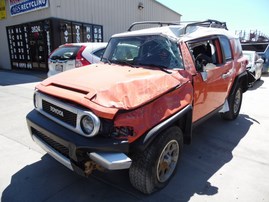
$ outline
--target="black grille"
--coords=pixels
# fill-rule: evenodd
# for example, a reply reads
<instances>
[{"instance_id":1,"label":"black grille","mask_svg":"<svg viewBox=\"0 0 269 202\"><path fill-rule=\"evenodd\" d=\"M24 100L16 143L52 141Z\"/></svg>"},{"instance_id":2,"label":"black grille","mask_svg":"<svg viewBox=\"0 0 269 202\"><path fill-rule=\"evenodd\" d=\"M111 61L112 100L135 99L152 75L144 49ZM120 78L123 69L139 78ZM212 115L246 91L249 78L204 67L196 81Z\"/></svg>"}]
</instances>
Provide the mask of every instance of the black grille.
<instances>
[{"instance_id":1,"label":"black grille","mask_svg":"<svg viewBox=\"0 0 269 202\"><path fill-rule=\"evenodd\" d=\"M65 157L69 158L69 149L65 146L53 140L39 131L35 130L37 129L31 128L32 132L32 134L36 136L42 140L48 145L58 152L65 156Z\"/></svg>"},{"instance_id":2,"label":"black grille","mask_svg":"<svg viewBox=\"0 0 269 202\"><path fill-rule=\"evenodd\" d=\"M76 114L66 110L60 107L48 102L44 100L42 100L42 106L43 110L56 118L74 127L76 127L76 122L77 116Z\"/></svg>"}]
</instances>

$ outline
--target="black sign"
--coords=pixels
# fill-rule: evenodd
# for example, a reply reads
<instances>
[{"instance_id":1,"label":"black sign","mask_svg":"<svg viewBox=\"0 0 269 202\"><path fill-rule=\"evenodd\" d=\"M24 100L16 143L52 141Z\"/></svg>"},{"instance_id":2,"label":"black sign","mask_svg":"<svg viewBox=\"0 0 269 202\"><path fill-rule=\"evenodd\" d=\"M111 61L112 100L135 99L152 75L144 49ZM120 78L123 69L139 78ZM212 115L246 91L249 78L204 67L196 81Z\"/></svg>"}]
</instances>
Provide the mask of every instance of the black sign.
<instances>
[{"instance_id":1,"label":"black sign","mask_svg":"<svg viewBox=\"0 0 269 202\"><path fill-rule=\"evenodd\" d=\"M51 51L50 34L50 25L49 21L40 21L38 22L34 22L15 26L7 27L7 31L9 46L10 55L11 63L12 68L29 69L46 69L47 65L47 58Z\"/></svg>"}]
</instances>

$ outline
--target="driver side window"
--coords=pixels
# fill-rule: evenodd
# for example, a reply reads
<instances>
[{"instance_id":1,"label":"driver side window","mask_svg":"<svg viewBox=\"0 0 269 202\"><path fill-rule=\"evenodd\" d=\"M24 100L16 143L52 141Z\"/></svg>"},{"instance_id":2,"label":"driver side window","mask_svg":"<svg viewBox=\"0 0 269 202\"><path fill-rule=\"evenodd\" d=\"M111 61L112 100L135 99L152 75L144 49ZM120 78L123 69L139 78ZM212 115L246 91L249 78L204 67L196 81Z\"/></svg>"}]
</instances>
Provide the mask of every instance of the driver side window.
<instances>
[{"instance_id":1,"label":"driver side window","mask_svg":"<svg viewBox=\"0 0 269 202\"><path fill-rule=\"evenodd\" d=\"M195 62L197 71L201 71L200 72L204 71L209 70L223 63L222 54L219 41L218 38L212 39L213 38L209 39L205 39L198 42L192 43L190 45L191 51L193 55L193 58Z\"/></svg>"}]
</instances>

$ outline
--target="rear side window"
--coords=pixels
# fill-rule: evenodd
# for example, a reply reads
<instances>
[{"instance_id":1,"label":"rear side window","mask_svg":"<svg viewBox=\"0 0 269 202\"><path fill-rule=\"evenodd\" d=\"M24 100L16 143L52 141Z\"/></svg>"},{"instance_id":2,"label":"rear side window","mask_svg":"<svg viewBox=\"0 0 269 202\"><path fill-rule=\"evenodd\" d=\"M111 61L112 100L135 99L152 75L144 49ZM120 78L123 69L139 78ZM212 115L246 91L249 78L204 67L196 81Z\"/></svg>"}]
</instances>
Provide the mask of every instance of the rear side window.
<instances>
[{"instance_id":1,"label":"rear side window","mask_svg":"<svg viewBox=\"0 0 269 202\"><path fill-rule=\"evenodd\" d=\"M235 39L235 53L239 55L240 57L242 54L242 47L239 39Z\"/></svg>"},{"instance_id":2,"label":"rear side window","mask_svg":"<svg viewBox=\"0 0 269 202\"><path fill-rule=\"evenodd\" d=\"M50 59L55 60L70 60L75 59L78 51L79 51L80 47L81 46L63 46L59 48L54 51L50 57Z\"/></svg>"},{"instance_id":3,"label":"rear side window","mask_svg":"<svg viewBox=\"0 0 269 202\"><path fill-rule=\"evenodd\" d=\"M220 39L221 44L224 55L225 60L228 61L226 60L230 60L232 59L232 55L230 43L228 39L228 38L221 36Z\"/></svg>"}]
</instances>

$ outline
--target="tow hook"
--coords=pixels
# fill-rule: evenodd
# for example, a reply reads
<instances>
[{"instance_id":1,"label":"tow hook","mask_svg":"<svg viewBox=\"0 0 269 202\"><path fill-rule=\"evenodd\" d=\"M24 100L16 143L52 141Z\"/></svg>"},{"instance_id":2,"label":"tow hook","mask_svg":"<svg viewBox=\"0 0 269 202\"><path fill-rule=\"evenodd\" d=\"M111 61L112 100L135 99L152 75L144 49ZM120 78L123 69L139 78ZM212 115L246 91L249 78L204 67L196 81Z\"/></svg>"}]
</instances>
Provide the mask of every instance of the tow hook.
<instances>
[{"instance_id":1,"label":"tow hook","mask_svg":"<svg viewBox=\"0 0 269 202\"><path fill-rule=\"evenodd\" d=\"M84 167L84 169L85 167L84 172L87 177L94 171L92 170L98 170L104 172L105 170L103 167L97 164L93 161L92 161L88 160L90 161L85 162Z\"/></svg>"}]
</instances>

